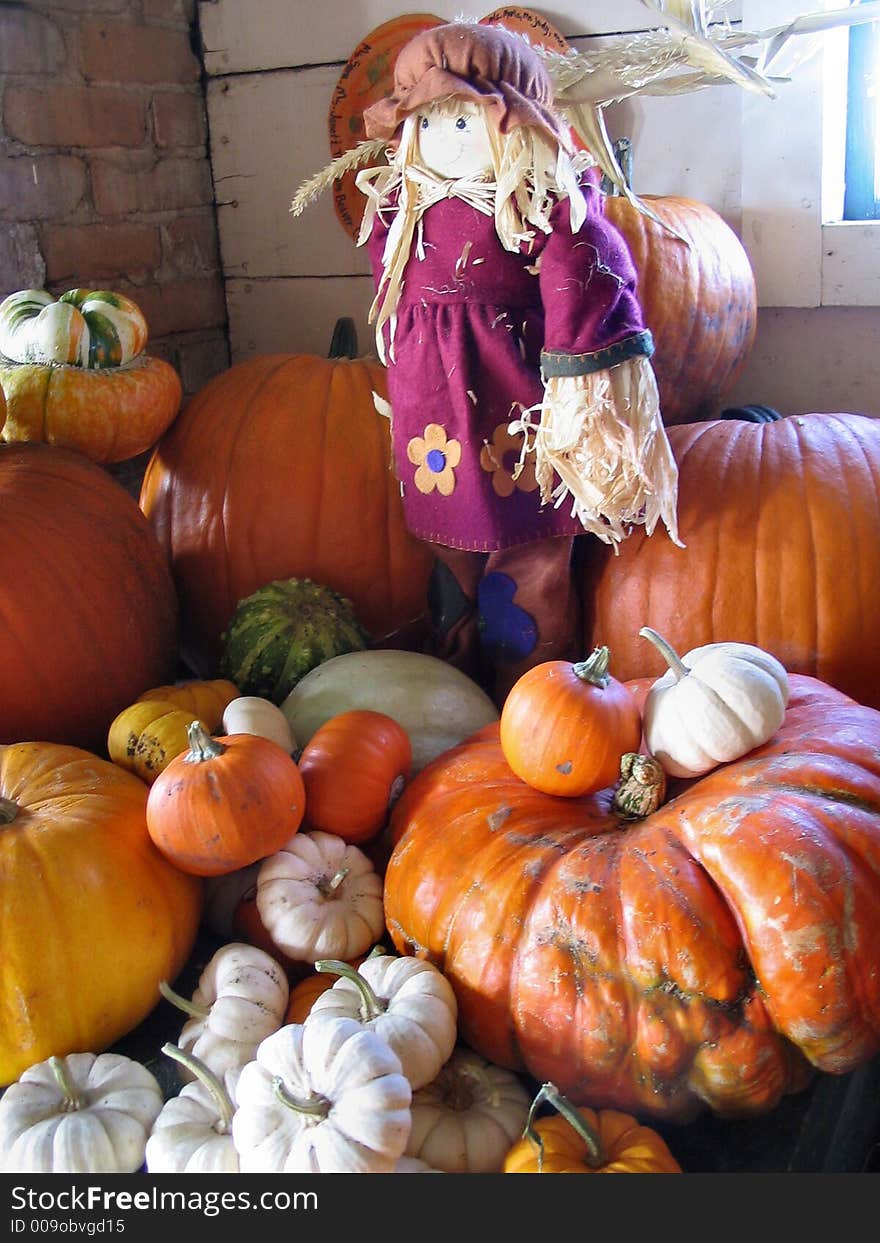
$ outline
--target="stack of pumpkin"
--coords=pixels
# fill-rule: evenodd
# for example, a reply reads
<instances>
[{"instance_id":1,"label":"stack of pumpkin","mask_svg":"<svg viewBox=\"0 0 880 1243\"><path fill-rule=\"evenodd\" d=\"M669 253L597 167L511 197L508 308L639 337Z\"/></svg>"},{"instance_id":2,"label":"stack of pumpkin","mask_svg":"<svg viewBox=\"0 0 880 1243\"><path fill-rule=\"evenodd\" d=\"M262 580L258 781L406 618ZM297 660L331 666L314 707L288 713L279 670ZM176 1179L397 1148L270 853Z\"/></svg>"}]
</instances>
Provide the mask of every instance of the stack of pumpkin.
<instances>
[{"instance_id":1,"label":"stack of pumpkin","mask_svg":"<svg viewBox=\"0 0 880 1243\"><path fill-rule=\"evenodd\" d=\"M154 688L141 702L186 695L203 717L189 722L189 746L146 782L107 763L144 792L143 812L151 845L180 878L231 889L233 913L252 888L262 945L231 933L207 964L191 998L179 997L163 975L156 992L189 1016L163 1052L180 1064L183 1086L166 1100L146 1069L115 1053L71 1052L60 1044L24 1071L0 1099L0 1137L7 1170L107 1170L287 1172L536 1172L562 1169L676 1171L675 1157L644 1117L686 1121L707 1105L726 1117L762 1113L807 1083L812 1068L846 1071L877 1052L880 985L858 963L878 951L876 844L880 830L880 713L809 677L789 674L774 656L749 644L719 643L678 656L656 631L641 630L670 667L662 677L624 684L610 674L607 646L578 663L538 664L516 683L498 715L412 771L417 730L380 711L345 706L343 677L334 708L308 738L297 739L290 725L323 670L390 654L355 652L332 658L301 679L265 732L222 732L223 717L239 703L230 682ZM131 1092L124 1142L70 1151L62 1135L73 1111L103 1126L115 1092ZM368 850L387 829L392 853L380 866ZM92 756L91 786L106 776ZM219 733L208 732L224 700Z\"/></svg>"},{"instance_id":2,"label":"stack of pumpkin","mask_svg":"<svg viewBox=\"0 0 880 1243\"><path fill-rule=\"evenodd\" d=\"M144 1105L118 1155L96 1147L105 1168L172 1167L165 1140L194 1118L223 1133L223 1161L258 1170L274 1161L346 1168L461 1168L462 1142L478 1168L557 1168L551 1121L601 1168L601 1147L633 1132L632 1116L685 1122L706 1107L731 1118L766 1112L818 1070L841 1074L880 1049L880 988L874 971L880 936L880 654L871 630L880 606L880 425L860 415L806 415L765 423L706 420L699 374L674 382L675 332L654 332L671 357L657 359L680 476L679 526L686 549L636 531L617 555L583 542L584 670L540 668L499 706L461 675L415 650L424 631L430 552L407 534L373 393L385 393L383 369L366 359L264 356L228 369L178 413L179 381L145 359L137 314L118 296L73 291L63 300L21 296L0 314L5 421L0 459L0 622L4 626L0 786L0 875L5 913L0 1028L1 1149L22 1166L46 1160L44 1138L64 1128L52 1111L39 1140L20 1124L34 1089L66 1110L134 1083ZM239 604L293 578L351 602L356 625L340 655L327 650L285 670L295 681L261 682L265 633L233 625ZM166 1104L147 1072L106 1051L166 998L192 952L201 921L227 942L199 982L190 1028L172 1049L187 1084ZM319 1118L308 1127L291 1103L302 1092L328 1096L354 1049L366 1046L383 1138L368 1158ZM442 1062L427 1079L383 1033L396 980L434 989L431 1040ZM100 467L155 443L138 506ZM250 1012L224 991L224 972L245 969L267 990ZM268 1155L263 1142L266 1109L282 1110L289 1146ZM224 817L204 832L205 784L223 788ZM228 1008L239 1028L235 1064L201 1054L228 1043ZM475 1112L477 1142L444 1112L450 1100ZM116 398L148 382L165 394L143 407ZM730 672L734 644L751 651L747 683ZM324 989L314 1023L300 1007L304 991ZM753 302L740 287L744 338L753 330ZM570 697L590 708L572 735ZM655 277L668 311L670 264ZM703 383L734 367L715 358ZM453 1157L434 1129L458 1134ZM646 238L642 272L660 243ZM273 1032L250 1022L271 1012Z\"/></svg>"}]
</instances>

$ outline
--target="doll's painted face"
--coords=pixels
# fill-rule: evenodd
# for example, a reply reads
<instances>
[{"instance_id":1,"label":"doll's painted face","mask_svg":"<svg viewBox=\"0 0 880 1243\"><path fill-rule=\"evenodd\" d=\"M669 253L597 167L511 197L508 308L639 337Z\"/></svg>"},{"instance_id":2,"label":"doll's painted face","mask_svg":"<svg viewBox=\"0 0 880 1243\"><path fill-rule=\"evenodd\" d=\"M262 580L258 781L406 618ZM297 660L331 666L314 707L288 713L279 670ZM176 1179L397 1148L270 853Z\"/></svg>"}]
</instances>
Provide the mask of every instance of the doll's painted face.
<instances>
[{"instance_id":1,"label":"doll's painted face","mask_svg":"<svg viewBox=\"0 0 880 1243\"><path fill-rule=\"evenodd\" d=\"M452 179L476 175L492 169L492 150L484 113L468 102L458 100L439 103L423 109L417 120L419 148L421 159L425 166L439 176Z\"/></svg>"}]
</instances>

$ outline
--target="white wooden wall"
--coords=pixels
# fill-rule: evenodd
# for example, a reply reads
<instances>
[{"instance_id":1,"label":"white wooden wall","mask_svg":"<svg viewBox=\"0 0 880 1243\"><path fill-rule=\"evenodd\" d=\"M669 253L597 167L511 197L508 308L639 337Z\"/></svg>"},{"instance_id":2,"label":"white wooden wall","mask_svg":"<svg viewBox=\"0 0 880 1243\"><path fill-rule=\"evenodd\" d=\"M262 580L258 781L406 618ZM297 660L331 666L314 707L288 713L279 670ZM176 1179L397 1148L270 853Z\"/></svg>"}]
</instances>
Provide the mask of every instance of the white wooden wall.
<instances>
[{"instance_id":1,"label":"white wooden wall","mask_svg":"<svg viewBox=\"0 0 880 1243\"><path fill-rule=\"evenodd\" d=\"M299 184L329 161L328 112L333 91L350 54L375 27L404 12L428 12L443 20L485 16L494 6L460 1L402 5L392 0L201 0L199 12L206 57L210 140L233 361L269 351L326 353L333 324L341 314L356 318L362 351L373 343L366 318L373 291L366 261L337 218L330 191L297 219L289 213L290 201ZM746 370L728 400L771 404L785 412L852 409L880 415L880 351L862 348L879 335L880 254L856 306L821 306L822 236L817 206L822 166L804 155L821 143L820 58L814 58L776 101L756 100L734 86L712 87L686 96L625 100L607 110L611 137L630 136L634 150L634 188L641 193L686 195L710 204L740 233L755 267L761 306L758 342ZM592 47L601 36L651 27L650 12L639 0L560 0L534 8L576 47ZM824 3L796 5L792 0L735 0L726 11L753 31ZM779 135L796 125L780 165Z\"/></svg>"}]
</instances>

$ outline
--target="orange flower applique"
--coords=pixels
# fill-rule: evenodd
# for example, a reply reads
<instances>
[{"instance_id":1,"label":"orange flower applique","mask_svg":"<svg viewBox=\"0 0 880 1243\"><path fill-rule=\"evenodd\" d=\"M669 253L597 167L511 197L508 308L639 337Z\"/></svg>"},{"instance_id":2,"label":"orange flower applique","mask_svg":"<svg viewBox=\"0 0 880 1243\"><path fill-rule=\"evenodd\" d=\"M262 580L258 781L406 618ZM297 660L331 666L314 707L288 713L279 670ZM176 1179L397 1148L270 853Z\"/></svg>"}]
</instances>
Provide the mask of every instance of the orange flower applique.
<instances>
[{"instance_id":1,"label":"orange flower applique","mask_svg":"<svg viewBox=\"0 0 880 1243\"><path fill-rule=\"evenodd\" d=\"M523 441L522 434L513 435L509 432L507 423L500 423L494 430L491 443L485 442L480 455L480 465L484 471L491 473L493 491L502 498L508 497L517 489L528 492L537 488L533 455L527 456L521 470L517 473Z\"/></svg>"},{"instance_id":2,"label":"orange flower applique","mask_svg":"<svg viewBox=\"0 0 880 1243\"><path fill-rule=\"evenodd\" d=\"M415 486L424 494L429 494L436 489L442 496L449 496L455 488L455 469L461 461L461 443L455 439L448 440L443 426L433 423L426 426L423 437L412 437L407 446L407 454L410 461L417 466L414 479Z\"/></svg>"}]
</instances>

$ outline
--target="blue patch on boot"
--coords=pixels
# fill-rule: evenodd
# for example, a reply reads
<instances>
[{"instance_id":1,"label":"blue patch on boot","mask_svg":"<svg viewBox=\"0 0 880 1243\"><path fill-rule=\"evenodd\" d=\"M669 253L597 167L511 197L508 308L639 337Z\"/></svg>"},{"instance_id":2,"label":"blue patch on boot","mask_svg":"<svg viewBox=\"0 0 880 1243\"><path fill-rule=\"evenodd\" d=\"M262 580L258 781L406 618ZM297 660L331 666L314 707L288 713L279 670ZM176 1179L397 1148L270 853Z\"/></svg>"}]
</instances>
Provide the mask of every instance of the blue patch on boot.
<instances>
[{"instance_id":1,"label":"blue patch on boot","mask_svg":"<svg viewBox=\"0 0 880 1243\"><path fill-rule=\"evenodd\" d=\"M538 628L533 618L513 602L518 584L509 576L499 572L492 572L483 577L478 588L478 624L482 646L497 660L512 661L524 659L532 653L538 643Z\"/></svg>"}]
</instances>

